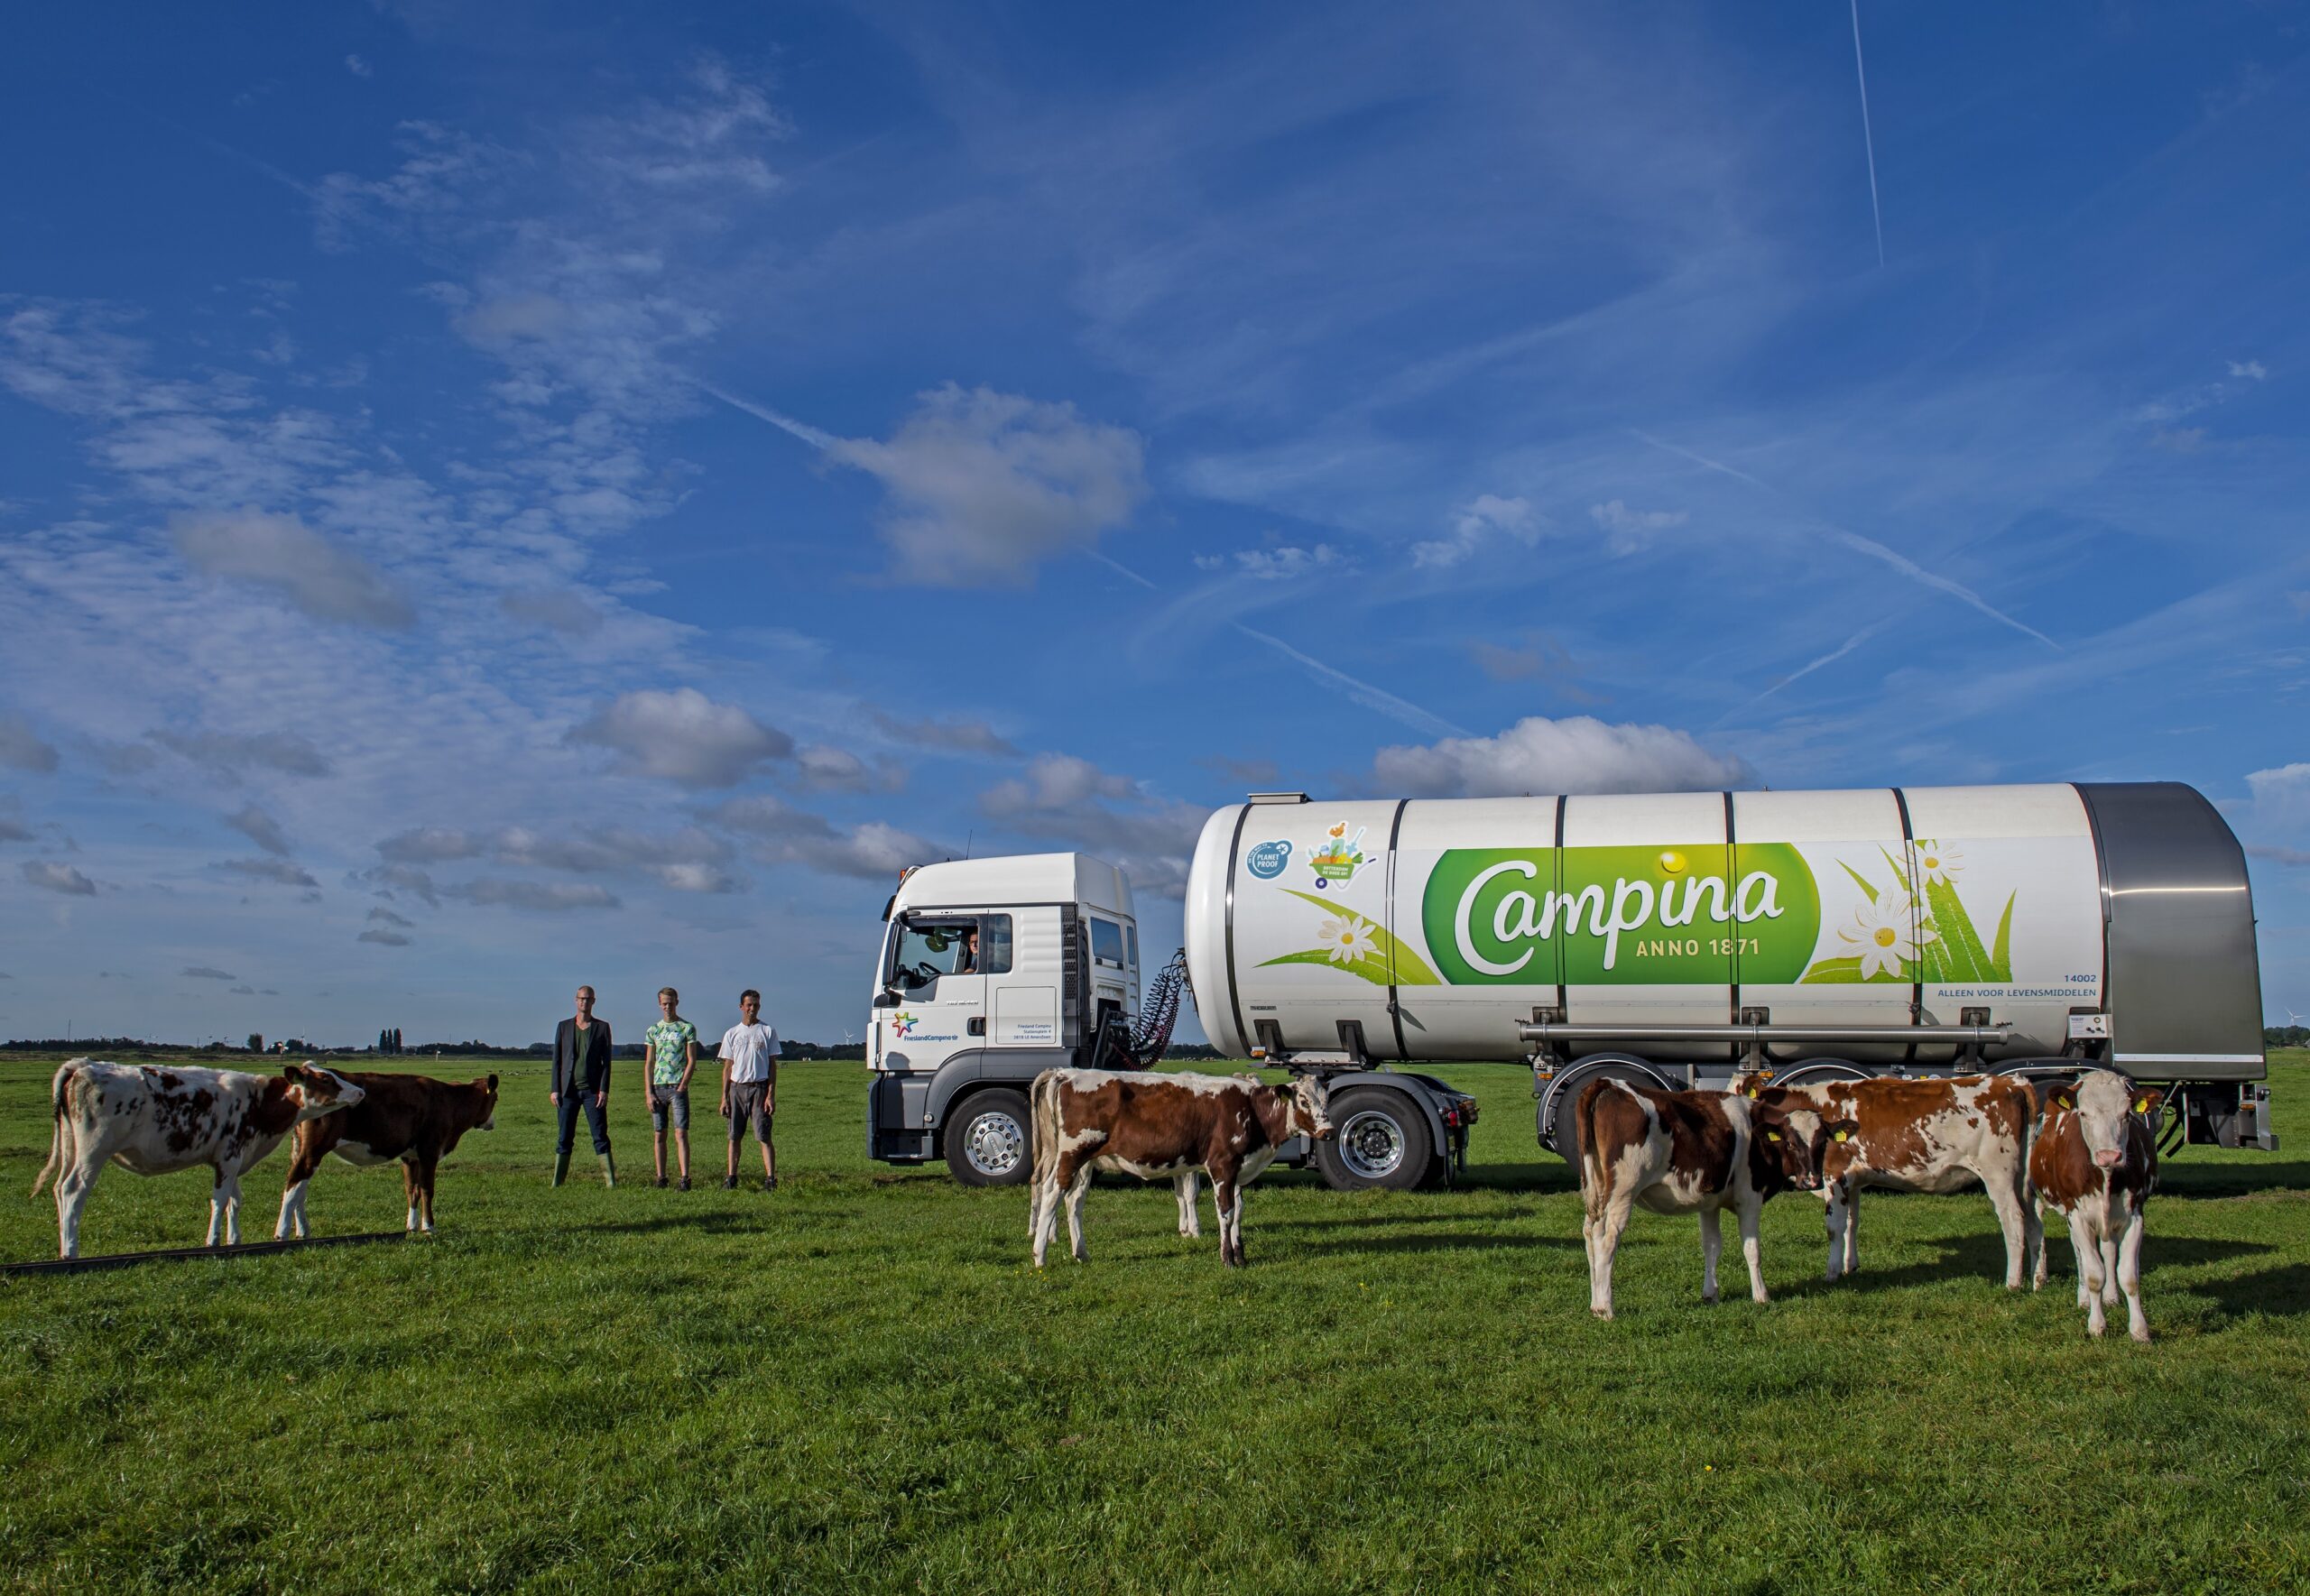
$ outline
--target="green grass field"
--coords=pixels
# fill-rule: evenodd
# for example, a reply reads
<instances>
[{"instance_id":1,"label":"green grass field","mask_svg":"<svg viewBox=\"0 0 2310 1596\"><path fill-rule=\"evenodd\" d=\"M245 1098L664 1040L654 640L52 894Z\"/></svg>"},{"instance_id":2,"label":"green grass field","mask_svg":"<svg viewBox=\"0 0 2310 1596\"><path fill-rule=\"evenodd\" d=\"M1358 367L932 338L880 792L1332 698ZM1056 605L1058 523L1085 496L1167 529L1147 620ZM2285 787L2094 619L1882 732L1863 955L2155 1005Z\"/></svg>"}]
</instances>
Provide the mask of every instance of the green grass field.
<instances>
[{"instance_id":1,"label":"green grass field","mask_svg":"<svg viewBox=\"0 0 2310 1596\"><path fill-rule=\"evenodd\" d=\"M1724 1305L1700 1306L1696 1223L1638 1213L1621 1257L1617 1323L1591 1320L1573 1180L1534 1147L1528 1074L1501 1066L1443 1071L1483 1099L1470 1185L1433 1195L1332 1194L1306 1176L1271 1171L1247 1199L1248 1269L1223 1270L1206 1204L1205 1241L1178 1239L1168 1186L1101 1185L1086 1204L1092 1262L1029 1268L1024 1191L975 1192L864 1158L862 1067L805 1064L782 1076L779 1192L649 1189L647 1130L624 1063L612 1112L626 1186L603 1190L581 1132L576 1185L549 1190L550 1120L535 1063L510 1059L495 1132L471 1134L440 1176L440 1234L421 1241L0 1281L0 1564L11 1586L47 1590L875 1590L938 1591L1622 1590L2302 1590L2310 1581L2310 1059L2273 1060L2284 1153L2182 1152L2149 1212L2145 1293L2156 1344L2087 1341L2062 1241L2046 1293L2009 1296L1991 1212L1981 1196L1869 1198L1859 1279L1825 1287L1818 1202L1784 1195L1764 1215L1769 1306L1749 1303L1733 1249ZM0 1062L0 1258L53 1257L53 1207L24 1197L49 1147L48 1060ZM204 1175L143 1180L115 1167L98 1182L83 1232L88 1253L198 1244L207 1225ZM398 1175L329 1163L310 1198L319 1234L401 1227ZM286 1151L248 1180L247 1236L270 1237Z\"/></svg>"}]
</instances>

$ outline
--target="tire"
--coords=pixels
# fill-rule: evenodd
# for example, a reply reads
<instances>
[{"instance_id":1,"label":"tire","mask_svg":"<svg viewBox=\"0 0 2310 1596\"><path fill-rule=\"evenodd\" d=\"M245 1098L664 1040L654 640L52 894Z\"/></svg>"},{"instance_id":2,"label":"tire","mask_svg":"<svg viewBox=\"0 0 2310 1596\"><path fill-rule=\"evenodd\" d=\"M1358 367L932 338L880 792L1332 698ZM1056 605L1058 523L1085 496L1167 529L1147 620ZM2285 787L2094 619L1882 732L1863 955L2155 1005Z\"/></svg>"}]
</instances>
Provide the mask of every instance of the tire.
<instances>
[{"instance_id":1,"label":"tire","mask_svg":"<svg viewBox=\"0 0 2310 1596\"><path fill-rule=\"evenodd\" d=\"M972 1093L948 1119L945 1132L946 1158L955 1181L971 1186L1004 1186L1026 1185L1033 1172L1031 1116L1027 1098L1017 1090L993 1089Z\"/></svg>"},{"instance_id":2,"label":"tire","mask_svg":"<svg viewBox=\"0 0 2310 1596\"><path fill-rule=\"evenodd\" d=\"M1326 1183L1335 1190L1384 1189L1411 1191L1426 1184L1436 1158L1432 1133L1417 1104L1403 1093L1387 1089L1365 1087L1343 1093L1327 1105L1335 1129L1334 1138L1316 1143L1314 1158Z\"/></svg>"}]
</instances>

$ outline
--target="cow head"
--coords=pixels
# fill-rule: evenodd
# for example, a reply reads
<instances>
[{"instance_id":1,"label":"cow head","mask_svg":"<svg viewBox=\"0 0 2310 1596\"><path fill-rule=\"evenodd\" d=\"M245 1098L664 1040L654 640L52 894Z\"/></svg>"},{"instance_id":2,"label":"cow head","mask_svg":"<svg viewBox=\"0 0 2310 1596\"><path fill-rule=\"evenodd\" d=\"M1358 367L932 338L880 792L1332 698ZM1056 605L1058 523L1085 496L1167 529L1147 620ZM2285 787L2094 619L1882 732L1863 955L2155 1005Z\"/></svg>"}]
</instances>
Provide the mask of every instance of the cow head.
<instances>
[{"instance_id":1,"label":"cow head","mask_svg":"<svg viewBox=\"0 0 2310 1596\"><path fill-rule=\"evenodd\" d=\"M1335 1129L1327 1112L1328 1085L1321 1075L1303 1075L1295 1077L1289 1089L1287 1125L1284 1136L1305 1135L1314 1141L1333 1138Z\"/></svg>"},{"instance_id":2,"label":"cow head","mask_svg":"<svg viewBox=\"0 0 2310 1596\"><path fill-rule=\"evenodd\" d=\"M310 1060L302 1065L291 1064L283 1067L283 1077L289 1084L288 1094L297 1106L297 1118L300 1121L356 1104L365 1096L363 1089L333 1072L316 1066Z\"/></svg>"},{"instance_id":3,"label":"cow head","mask_svg":"<svg viewBox=\"0 0 2310 1596\"><path fill-rule=\"evenodd\" d=\"M2097 1166L2110 1168L2122 1163L2130 1139L2131 1117L2153 1115L2165 1101L2162 1090L2138 1085L2113 1071L2096 1070L2054 1090L2046 1102L2046 1112L2067 1112L2074 1114L2083 1140Z\"/></svg>"},{"instance_id":4,"label":"cow head","mask_svg":"<svg viewBox=\"0 0 2310 1596\"><path fill-rule=\"evenodd\" d=\"M1752 1106L1750 1152L1752 1179L1760 1190L1769 1192L1782 1189L1819 1190L1826 1181L1837 1178L1851 1160L1850 1151L1858 1126L1848 1119L1831 1120L1806 1105L1777 1103L1760 1099Z\"/></svg>"}]
</instances>

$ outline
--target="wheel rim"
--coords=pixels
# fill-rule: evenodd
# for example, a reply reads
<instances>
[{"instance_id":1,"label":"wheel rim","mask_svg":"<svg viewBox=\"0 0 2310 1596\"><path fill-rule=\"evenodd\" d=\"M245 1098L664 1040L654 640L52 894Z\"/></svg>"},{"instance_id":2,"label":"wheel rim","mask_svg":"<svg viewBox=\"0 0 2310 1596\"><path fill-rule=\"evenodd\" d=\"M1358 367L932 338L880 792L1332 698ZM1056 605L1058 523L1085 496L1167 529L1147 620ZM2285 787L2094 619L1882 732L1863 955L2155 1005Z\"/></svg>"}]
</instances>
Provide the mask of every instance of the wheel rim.
<instances>
[{"instance_id":1,"label":"wheel rim","mask_svg":"<svg viewBox=\"0 0 2310 1596\"><path fill-rule=\"evenodd\" d=\"M993 1177L1006 1175L1018 1167L1024 1150L1026 1138L1013 1117L997 1111L982 1113L973 1118L966 1130L964 1143L966 1155L974 1168Z\"/></svg>"},{"instance_id":2,"label":"wheel rim","mask_svg":"<svg viewBox=\"0 0 2310 1596\"><path fill-rule=\"evenodd\" d=\"M1377 1110L1364 1110L1351 1116L1335 1132L1341 1159L1352 1175L1363 1179L1381 1179L1395 1172L1402 1164L1406 1149L1406 1137L1400 1125L1392 1116Z\"/></svg>"}]
</instances>

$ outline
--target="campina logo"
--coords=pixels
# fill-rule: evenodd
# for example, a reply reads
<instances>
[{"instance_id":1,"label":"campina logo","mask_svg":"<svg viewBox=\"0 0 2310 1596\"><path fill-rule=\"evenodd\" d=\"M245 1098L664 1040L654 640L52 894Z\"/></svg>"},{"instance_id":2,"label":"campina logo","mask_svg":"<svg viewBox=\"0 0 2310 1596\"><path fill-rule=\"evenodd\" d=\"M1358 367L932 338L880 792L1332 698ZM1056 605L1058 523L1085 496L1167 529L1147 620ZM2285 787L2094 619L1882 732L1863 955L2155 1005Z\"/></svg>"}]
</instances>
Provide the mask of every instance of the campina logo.
<instances>
[{"instance_id":1,"label":"campina logo","mask_svg":"<svg viewBox=\"0 0 2310 1596\"><path fill-rule=\"evenodd\" d=\"M1453 984L1617 983L1723 984L1735 960L1740 982L1762 984L1795 983L1806 970L1820 930L1820 895L1812 872L1794 847L1784 844L1742 844L1736 853L1721 843L1705 844L1448 851L1437 860L1421 900L1423 933L1443 978Z\"/></svg>"}]
</instances>

